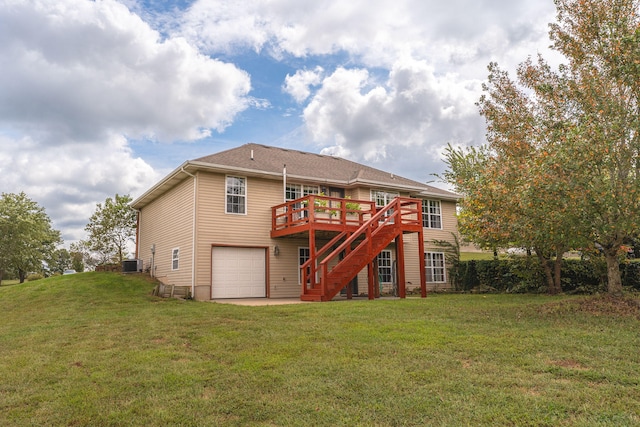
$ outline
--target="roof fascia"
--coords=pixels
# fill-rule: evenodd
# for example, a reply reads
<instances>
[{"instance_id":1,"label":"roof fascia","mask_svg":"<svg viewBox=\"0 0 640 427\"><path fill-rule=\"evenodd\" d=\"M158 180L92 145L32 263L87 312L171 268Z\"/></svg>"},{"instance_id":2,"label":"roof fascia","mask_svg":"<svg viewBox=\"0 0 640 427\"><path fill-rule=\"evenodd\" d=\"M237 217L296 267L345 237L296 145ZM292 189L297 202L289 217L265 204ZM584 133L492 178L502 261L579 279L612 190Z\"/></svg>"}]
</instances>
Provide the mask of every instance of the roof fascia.
<instances>
[{"instance_id":1,"label":"roof fascia","mask_svg":"<svg viewBox=\"0 0 640 427\"><path fill-rule=\"evenodd\" d=\"M145 200L150 198L153 199L154 194L162 187L175 178L184 171L189 162L187 160L167 175L148 190L129 204L133 209L137 209L137 206L142 203L146 204Z\"/></svg>"}]
</instances>

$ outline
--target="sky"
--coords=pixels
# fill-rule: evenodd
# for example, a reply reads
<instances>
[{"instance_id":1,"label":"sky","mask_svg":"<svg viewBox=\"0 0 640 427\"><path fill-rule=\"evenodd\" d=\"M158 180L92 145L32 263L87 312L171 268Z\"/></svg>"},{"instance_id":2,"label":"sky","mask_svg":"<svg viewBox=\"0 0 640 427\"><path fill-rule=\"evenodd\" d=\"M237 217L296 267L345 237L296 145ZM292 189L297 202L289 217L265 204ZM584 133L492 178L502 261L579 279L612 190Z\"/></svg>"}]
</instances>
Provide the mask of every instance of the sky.
<instances>
[{"instance_id":1,"label":"sky","mask_svg":"<svg viewBox=\"0 0 640 427\"><path fill-rule=\"evenodd\" d=\"M130 194L134 199L183 162L252 142L342 157L419 181L443 187L436 176L447 168L441 156L446 145L467 146L484 144L485 124L476 107L490 62L496 62L513 76L518 64L539 53L550 59L548 25L555 20L553 0L317 0L182 0L171 2L159 0L0 0L0 193L24 193L44 207L55 228L61 231L65 244L86 238L84 229L97 204L116 194Z\"/></svg>"}]
</instances>

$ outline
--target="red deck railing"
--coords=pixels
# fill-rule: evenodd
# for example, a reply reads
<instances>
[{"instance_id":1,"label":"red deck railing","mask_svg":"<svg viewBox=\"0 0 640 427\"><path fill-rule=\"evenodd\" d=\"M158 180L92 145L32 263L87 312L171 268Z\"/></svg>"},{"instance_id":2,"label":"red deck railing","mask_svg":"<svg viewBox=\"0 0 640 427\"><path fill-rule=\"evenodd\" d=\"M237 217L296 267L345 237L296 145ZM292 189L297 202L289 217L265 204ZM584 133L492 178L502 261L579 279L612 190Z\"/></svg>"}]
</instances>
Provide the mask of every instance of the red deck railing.
<instances>
[{"instance_id":1,"label":"red deck railing","mask_svg":"<svg viewBox=\"0 0 640 427\"><path fill-rule=\"evenodd\" d=\"M308 230L311 225L316 229L338 231L356 230L376 213L375 202L317 195L309 195L272 207L272 237L277 237Z\"/></svg>"}]
</instances>

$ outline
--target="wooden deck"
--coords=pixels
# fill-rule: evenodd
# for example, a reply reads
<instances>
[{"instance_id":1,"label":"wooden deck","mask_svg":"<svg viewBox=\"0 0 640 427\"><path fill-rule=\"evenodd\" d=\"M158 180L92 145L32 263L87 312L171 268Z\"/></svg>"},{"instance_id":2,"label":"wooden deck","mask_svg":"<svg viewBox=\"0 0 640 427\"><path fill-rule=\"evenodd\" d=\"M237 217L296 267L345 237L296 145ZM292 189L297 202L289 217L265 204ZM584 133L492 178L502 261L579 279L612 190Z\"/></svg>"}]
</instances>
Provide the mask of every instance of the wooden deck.
<instances>
[{"instance_id":1,"label":"wooden deck","mask_svg":"<svg viewBox=\"0 0 640 427\"><path fill-rule=\"evenodd\" d=\"M272 207L272 237L304 236L309 238L310 259L301 267L302 286L301 299L309 301L329 301L343 288L347 287L347 296L351 297L348 284L364 267L368 268L369 284L369 299L374 297L374 276L375 260L380 251L395 240L398 266L399 297L405 298L405 273L403 233L418 233L418 251L422 297L426 296L426 283L423 256L424 249L421 199L402 198L398 197L384 207L376 209L375 202L335 198L316 195L311 195ZM322 234L333 238L321 248L316 248L316 238Z\"/></svg>"}]
</instances>

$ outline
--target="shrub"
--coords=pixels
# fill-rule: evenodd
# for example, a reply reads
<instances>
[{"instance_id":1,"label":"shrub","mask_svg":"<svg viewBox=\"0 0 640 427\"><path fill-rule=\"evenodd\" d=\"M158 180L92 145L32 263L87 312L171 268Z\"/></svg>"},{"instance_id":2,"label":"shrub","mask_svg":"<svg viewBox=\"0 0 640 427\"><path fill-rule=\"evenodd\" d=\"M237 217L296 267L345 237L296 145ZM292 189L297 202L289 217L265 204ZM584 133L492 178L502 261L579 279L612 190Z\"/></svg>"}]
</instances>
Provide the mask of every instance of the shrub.
<instances>
[{"instance_id":1,"label":"shrub","mask_svg":"<svg viewBox=\"0 0 640 427\"><path fill-rule=\"evenodd\" d=\"M45 277L41 274L37 273L31 273L33 274L29 274L26 278L26 281L33 281L42 279Z\"/></svg>"},{"instance_id":2,"label":"shrub","mask_svg":"<svg viewBox=\"0 0 640 427\"><path fill-rule=\"evenodd\" d=\"M536 257L513 257L509 259L493 260L473 260L460 262L461 282L461 290L466 292L473 291L512 293L543 293L547 291L547 285L544 272ZM585 260L577 260L567 259L562 262L561 283L563 292L587 294L606 291L606 265L602 257L593 257ZM640 290L640 262L624 262L620 265L623 284L624 287Z\"/></svg>"}]
</instances>

